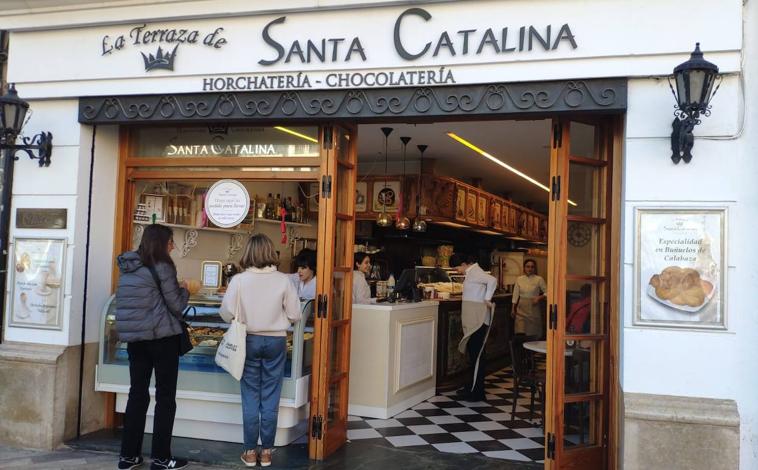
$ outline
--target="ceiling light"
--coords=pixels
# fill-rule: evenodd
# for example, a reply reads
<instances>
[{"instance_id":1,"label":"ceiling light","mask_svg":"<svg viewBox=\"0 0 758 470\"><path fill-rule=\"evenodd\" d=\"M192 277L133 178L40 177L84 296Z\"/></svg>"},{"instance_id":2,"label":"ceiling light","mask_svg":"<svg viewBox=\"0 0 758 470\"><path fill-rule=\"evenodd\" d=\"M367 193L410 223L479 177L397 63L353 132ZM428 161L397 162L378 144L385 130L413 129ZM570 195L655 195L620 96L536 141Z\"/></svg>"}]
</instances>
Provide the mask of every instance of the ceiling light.
<instances>
[{"instance_id":1,"label":"ceiling light","mask_svg":"<svg viewBox=\"0 0 758 470\"><path fill-rule=\"evenodd\" d=\"M318 140L309 136L290 129L280 126L275 126L274 129L278 130L285 133L298 137L313 143L318 143Z\"/></svg>"},{"instance_id":2,"label":"ceiling light","mask_svg":"<svg viewBox=\"0 0 758 470\"><path fill-rule=\"evenodd\" d=\"M511 166L496 158L465 139L452 132L445 133L451 138L456 141L476 152L504 168L514 173L524 179L538 186L548 192L550 192L550 188L531 177ZM574 202L568 199L568 203L574 206L578 205Z\"/></svg>"}]
</instances>

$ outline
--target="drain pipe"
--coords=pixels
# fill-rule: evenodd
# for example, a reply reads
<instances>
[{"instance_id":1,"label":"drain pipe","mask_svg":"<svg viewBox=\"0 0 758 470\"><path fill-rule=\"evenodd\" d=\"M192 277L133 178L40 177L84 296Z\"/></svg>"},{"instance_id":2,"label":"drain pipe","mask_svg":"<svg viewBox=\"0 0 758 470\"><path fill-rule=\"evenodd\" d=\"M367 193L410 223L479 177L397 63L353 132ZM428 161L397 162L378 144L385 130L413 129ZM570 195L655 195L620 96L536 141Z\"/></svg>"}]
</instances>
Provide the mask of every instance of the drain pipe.
<instances>
[{"instance_id":1,"label":"drain pipe","mask_svg":"<svg viewBox=\"0 0 758 470\"><path fill-rule=\"evenodd\" d=\"M83 389L86 322L88 291L89 258L90 248L93 187L95 148L96 130L97 126L93 125L92 136L89 174L88 193L87 224L85 251L84 284L81 330L80 357L79 358L79 378L78 401L76 436L78 440L81 436Z\"/></svg>"}]
</instances>

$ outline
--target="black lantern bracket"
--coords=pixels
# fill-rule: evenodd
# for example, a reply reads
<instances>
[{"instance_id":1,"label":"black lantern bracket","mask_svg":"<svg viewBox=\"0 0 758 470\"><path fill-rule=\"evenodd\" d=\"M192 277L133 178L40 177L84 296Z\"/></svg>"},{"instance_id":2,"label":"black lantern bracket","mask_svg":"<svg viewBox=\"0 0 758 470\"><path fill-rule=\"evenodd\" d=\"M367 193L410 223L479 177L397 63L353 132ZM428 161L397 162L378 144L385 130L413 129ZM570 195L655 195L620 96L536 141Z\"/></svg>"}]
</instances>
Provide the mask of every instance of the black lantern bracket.
<instances>
[{"instance_id":1,"label":"black lantern bracket","mask_svg":"<svg viewBox=\"0 0 758 470\"><path fill-rule=\"evenodd\" d=\"M51 162L52 146L52 132L41 132L33 137L21 137L23 144L0 144L0 148L10 150L10 154L14 160L20 159L15 154L20 151L24 152L32 159L38 161L39 167L49 167Z\"/></svg>"},{"instance_id":2,"label":"black lantern bracket","mask_svg":"<svg viewBox=\"0 0 758 470\"><path fill-rule=\"evenodd\" d=\"M52 132L41 132L31 137L20 136L30 104L18 96L14 84L10 83L7 94L0 96L0 148L8 152L7 157L18 161L16 153L20 151L24 152L32 159L38 161L39 167L49 167L51 162L52 146ZM17 137L21 137L22 144L16 144Z\"/></svg>"},{"instance_id":3,"label":"black lantern bracket","mask_svg":"<svg viewBox=\"0 0 758 470\"><path fill-rule=\"evenodd\" d=\"M690 59L674 68L674 76L668 78L670 89L676 101L674 113L675 117L672 123L671 145L672 153L671 158L675 165L682 161L689 164L693 156L694 137L693 133L695 126L700 124L702 116L708 117L711 113L710 101L716 93L721 83L722 78L716 65L705 60L700 49L700 43L696 43L695 49L691 54Z\"/></svg>"}]
</instances>

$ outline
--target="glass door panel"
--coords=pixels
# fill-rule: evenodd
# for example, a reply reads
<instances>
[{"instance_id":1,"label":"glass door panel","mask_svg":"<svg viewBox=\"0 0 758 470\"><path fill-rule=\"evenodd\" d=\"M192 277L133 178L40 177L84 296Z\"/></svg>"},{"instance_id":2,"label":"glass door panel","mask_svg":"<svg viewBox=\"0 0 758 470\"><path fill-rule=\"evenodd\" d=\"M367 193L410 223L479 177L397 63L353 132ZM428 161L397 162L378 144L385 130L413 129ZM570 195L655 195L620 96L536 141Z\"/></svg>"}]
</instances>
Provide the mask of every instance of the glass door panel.
<instances>
[{"instance_id":1,"label":"glass door panel","mask_svg":"<svg viewBox=\"0 0 758 470\"><path fill-rule=\"evenodd\" d=\"M322 129L323 147L321 193L319 208L320 220L318 250L318 296L321 308L317 320L316 335L320 348L314 355L314 369L319 368L318 374L314 374L311 389L311 430L309 441L309 454L311 458L320 460L325 458L344 444L346 439L352 295L352 268L354 233L354 197L356 174L356 135L354 130L335 126Z\"/></svg>"},{"instance_id":2,"label":"glass door panel","mask_svg":"<svg viewBox=\"0 0 758 470\"><path fill-rule=\"evenodd\" d=\"M610 242L608 213L610 204L608 195L610 151L608 129L602 125L555 120L553 124L554 132L551 154L551 181L556 181L550 202L548 299L551 319L548 331L548 394L546 465L549 469L604 468L608 417L607 410L609 357L608 352L608 286Z\"/></svg>"}]
</instances>

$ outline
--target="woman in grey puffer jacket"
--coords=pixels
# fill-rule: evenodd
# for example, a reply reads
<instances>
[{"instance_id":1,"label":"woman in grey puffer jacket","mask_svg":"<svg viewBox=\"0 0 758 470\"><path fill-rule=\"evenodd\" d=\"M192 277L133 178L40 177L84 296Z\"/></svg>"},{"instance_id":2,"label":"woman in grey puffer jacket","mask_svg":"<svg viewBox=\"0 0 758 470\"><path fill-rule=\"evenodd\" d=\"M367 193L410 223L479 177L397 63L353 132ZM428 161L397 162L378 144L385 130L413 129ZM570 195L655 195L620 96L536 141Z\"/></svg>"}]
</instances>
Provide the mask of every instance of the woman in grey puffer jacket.
<instances>
[{"instance_id":1,"label":"woman in grey puffer jacket","mask_svg":"<svg viewBox=\"0 0 758 470\"><path fill-rule=\"evenodd\" d=\"M134 469L143 463L141 452L147 410L150 402L149 389L151 374L155 371L156 399L151 454L153 460L151 470L184 468L187 464L186 460L173 457L171 453L171 439L176 408L176 392L179 362L180 336L182 332L181 314L187 306L189 294L186 288L178 283L176 269L169 252L174 248L172 229L155 223L146 227L138 251L122 253L118 258L118 264L121 272L116 293L116 329L122 342L126 342L129 359L130 389L124 419L124 429L118 469Z\"/></svg>"}]
</instances>

